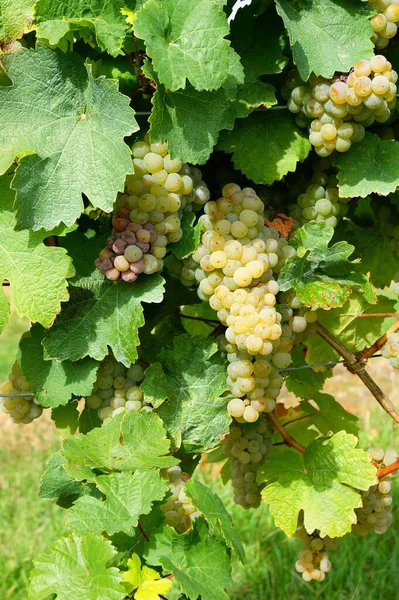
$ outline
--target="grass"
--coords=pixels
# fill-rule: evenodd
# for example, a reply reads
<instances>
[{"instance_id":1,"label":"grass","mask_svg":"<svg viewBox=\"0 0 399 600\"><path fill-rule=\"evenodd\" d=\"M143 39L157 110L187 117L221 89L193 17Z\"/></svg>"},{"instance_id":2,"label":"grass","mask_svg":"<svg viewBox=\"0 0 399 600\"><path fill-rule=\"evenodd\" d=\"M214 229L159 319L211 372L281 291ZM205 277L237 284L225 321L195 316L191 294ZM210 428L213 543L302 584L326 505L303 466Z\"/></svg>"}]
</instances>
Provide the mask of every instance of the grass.
<instances>
[{"instance_id":1,"label":"grass","mask_svg":"<svg viewBox=\"0 0 399 600\"><path fill-rule=\"evenodd\" d=\"M209 483L222 498L233 519L237 532L245 547L247 560L244 567L234 558L233 567L234 586L230 600L375 600L398 597L399 581L398 559L399 545L398 529L395 522L384 536L370 534L365 538L350 535L342 539L337 549L331 553L333 568L323 583L306 584L295 572L294 566L300 545L295 539L288 539L274 528L272 520L265 505L256 511L247 511L233 504L229 485L223 487L218 477ZM32 558L46 549L48 545L64 533L64 511L52 503L38 499L37 494L40 477L50 454L59 447L60 440L49 418L42 418L27 427L13 426L4 414L0 419L0 562L2 568L0 580L0 600L25 600L29 573L32 566ZM354 376L349 376L341 369L334 385L330 379L328 385L337 387L340 400L362 415L365 429L361 441L361 446L378 445L399 447L399 441L393 425L381 409L370 403ZM9 325L0 337L0 379L5 378L11 367L20 335L26 328L26 323L20 321L13 312ZM380 369L372 364L373 374L395 398L397 388L389 368L382 360ZM397 484L394 499L399 504L399 488Z\"/></svg>"}]
</instances>

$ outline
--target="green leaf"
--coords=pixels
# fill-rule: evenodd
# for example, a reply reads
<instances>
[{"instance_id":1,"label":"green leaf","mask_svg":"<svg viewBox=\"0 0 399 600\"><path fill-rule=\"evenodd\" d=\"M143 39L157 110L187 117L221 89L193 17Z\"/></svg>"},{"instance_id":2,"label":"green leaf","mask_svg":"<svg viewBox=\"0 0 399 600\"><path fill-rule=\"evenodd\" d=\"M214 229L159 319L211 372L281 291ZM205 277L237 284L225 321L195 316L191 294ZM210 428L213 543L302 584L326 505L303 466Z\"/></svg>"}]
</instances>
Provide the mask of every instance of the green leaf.
<instances>
[{"instance_id":1,"label":"green leaf","mask_svg":"<svg viewBox=\"0 0 399 600\"><path fill-rule=\"evenodd\" d=\"M73 395L77 397L90 395L95 381L99 364L94 359L86 358L78 362L64 361L64 362L44 360L42 342L46 331L41 326L37 325L31 328L29 337L25 337L21 340L20 347L21 356L20 363L24 375L31 384L31 388L40 404L45 407L55 407L67 404Z\"/></svg>"},{"instance_id":2,"label":"green leaf","mask_svg":"<svg viewBox=\"0 0 399 600\"><path fill-rule=\"evenodd\" d=\"M316 393L312 399L317 403L319 410L313 417L312 420L318 429L324 434L345 430L346 432L357 436L359 432L359 418L345 410L335 399L334 397L328 394Z\"/></svg>"},{"instance_id":3,"label":"green leaf","mask_svg":"<svg viewBox=\"0 0 399 600\"><path fill-rule=\"evenodd\" d=\"M74 53L64 54L40 44L36 50L23 50L3 58L14 86L0 89L0 117L3 124L0 136L0 172L4 173L16 157L23 155L13 181L13 187L17 192L16 202L18 221L22 227L49 230L62 222L71 226L79 216L83 208L82 193L86 194L92 204L106 211L111 211L117 192L123 190L125 175L132 171L131 152L122 139L138 129L133 112L129 107L129 99L118 93L116 82L103 78L93 80L90 67L85 67L80 57Z\"/></svg>"},{"instance_id":4,"label":"green leaf","mask_svg":"<svg viewBox=\"0 0 399 600\"><path fill-rule=\"evenodd\" d=\"M330 79L336 71L347 73L359 59L370 59L373 55L373 44L371 40L372 30L369 18L372 13L372 9L358 0L319 0L315 2L307 0L276 0L276 8L278 13L282 18L288 31L294 61L297 66L302 79L307 80L312 72Z\"/></svg>"},{"instance_id":5,"label":"green leaf","mask_svg":"<svg viewBox=\"0 0 399 600\"><path fill-rule=\"evenodd\" d=\"M38 0L35 7L35 20L38 38L46 41L53 46L58 45L71 31L83 28L90 30L95 35L97 44L101 50L113 56L120 54L128 25L121 11L125 4L122 0L68 0L68 2L54 2L50 0Z\"/></svg>"},{"instance_id":6,"label":"green leaf","mask_svg":"<svg viewBox=\"0 0 399 600\"><path fill-rule=\"evenodd\" d=\"M162 421L157 415L147 412L136 413L131 410L124 414L118 415L104 422L101 428L95 428L87 434L69 438L64 441L61 453L65 460L65 468L70 475L77 479L93 479L93 469L100 469L108 471L131 471L139 469L149 469L166 467L176 464L177 460L169 456L165 456L169 451L170 445Z\"/></svg>"},{"instance_id":7,"label":"green leaf","mask_svg":"<svg viewBox=\"0 0 399 600\"><path fill-rule=\"evenodd\" d=\"M5 294L4 289L5 288L1 287L0 294L0 333L2 332L7 324L10 313L10 307L7 296Z\"/></svg>"},{"instance_id":8,"label":"green leaf","mask_svg":"<svg viewBox=\"0 0 399 600\"><path fill-rule=\"evenodd\" d=\"M9 43L16 39L22 37L23 33L29 29L33 18L33 12L34 0L1 0L0 19L0 35L1 45Z\"/></svg>"},{"instance_id":9,"label":"green leaf","mask_svg":"<svg viewBox=\"0 0 399 600\"><path fill-rule=\"evenodd\" d=\"M41 478L41 482L39 496L46 499L55 500L62 505L71 505L73 501L84 493L86 486L81 482L77 481L68 475L64 468L65 460L59 452L55 452L50 458L47 464L46 469Z\"/></svg>"},{"instance_id":10,"label":"green leaf","mask_svg":"<svg viewBox=\"0 0 399 600\"><path fill-rule=\"evenodd\" d=\"M160 354L160 363L151 364L145 373L145 379L141 386L144 393L155 407L159 407L157 412L163 420L176 448L183 445L185 452L202 452L210 449L218 443L220 434L228 430L230 420L226 409L227 399L221 396L227 389L225 363L218 351L217 343L207 338L183 335L174 338L172 347L164 348Z\"/></svg>"},{"instance_id":11,"label":"green leaf","mask_svg":"<svg viewBox=\"0 0 399 600\"><path fill-rule=\"evenodd\" d=\"M376 470L365 451L356 448L357 438L341 430L330 438L320 438L312 442L303 455L291 448L280 446L276 447L270 457L258 470L258 482L267 484L261 495L268 505L277 527L281 528L287 535L292 535L296 529L300 511L304 510L304 523L306 530L310 533L316 529L320 530L320 536L341 537L351 530L352 524L356 522L355 509L362 505L361 496L357 490L366 490L375 483Z\"/></svg>"},{"instance_id":12,"label":"green leaf","mask_svg":"<svg viewBox=\"0 0 399 600\"><path fill-rule=\"evenodd\" d=\"M101 427L103 421L99 418L97 409L92 409L86 406L81 413L79 419L79 432L85 434L92 430L92 429Z\"/></svg>"},{"instance_id":13,"label":"green leaf","mask_svg":"<svg viewBox=\"0 0 399 600\"><path fill-rule=\"evenodd\" d=\"M218 148L229 153L233 152L233 160L235 167L256 183L271 184L275 181L280 179L290 171L295 171L298 162L306 158L311 148L309 141L297 127L287 111L265 111L256 112L244 119L238 119L232 132L223 132Z\"/></svg>"},{"instance_id":14,"label":"green leaf","mask_svg":"<svg viewBox=\"0 0 399 600\"><path fill-rule=\"evenodd\" d=\"M42 554L34 560L34 568L30 577L30 587L29 600L44 600L51 594L57 594L57 600L123 600L126 594L120 584L121 574L117 568L113 567L107 568L107 564L116 554L111 543L96 535L88 535L82 538L74 536L67 538L61 538L49 547L49 552Z\"/></svg>"},{"instance_id":15,"label":"green leaf","mask_svg":"<svg viewBox=\"0 0 399 600\"><path fill-rule=\"evenodd\" d=\"M167 573L173 573L176 581L190 600L195 600L200 596L205 600L228 600L229 596L226 590L230 590L231 585L230 562L225 546L214 536L210 536L207 527L201 520L197 520L192 531L180 536L174 529L166 526L152 537L151 544L146 547L146 560L149 564L162 566Z\"/></svg>"},{"instance_id":16,"label":"green leaf","mask_svg":"<svg viewBox=\"0 0 399 600\"><path fill-rule=\"evenodd\" d=\"M192 500L193 504L204 517L215 533L219 533L224 542L236 553L242 563L244 563L245 555L243 547L233 527L233 522L222 501L212 490L194 479L190 479L185 486L185 491Z\"/></svg>"},{"instance_id":17,"label":"green leaf","mask_svg":"<svg viewBox=\"0 0 399 600\"><path fill-rule=\"evenodd\" d=\"M10 281L10 299L20 316L26 316L31 322L39 322L46 327L50 327L56 316L61 311L61 303L69 298L66 279L74 274L72 264L64 249L55 247L47 247L42 243L47 235L44 231L39 232L15 231L16 222L13 207L15 199L15 194L10 188L10 178L7 174L0 178L0 277L1 283L5 280ZM5 324L8 311L4 294L1 298L1 324Z\"/></svg>"},{"instance_id":18,"label":"green leaf","mask_svg":"<svg viewBox=\"0 0 399 600\"><path fill-rule=\"evenodd\" d=\"M79 424L79 413L77 405L77 401L72 401L74 402L70 402L64 406L59 406L53 409L51 413L51 417L55 424L57 429L65 436L72 435L76 432Z\"/></svg>"},{"instance_id":19,"label":"green leaf","mask_svg":"<svg viewBox=\"0 0 399 600\"><path fill-rule=\"evenodd\" d=\"M237 102L240 107L245 107L242 115L239 109L237 116L241 117L244 116L255 108L262 106L268 108L278 103L275 94L275 89L271 84L258 81L256 82L246 83L238 88Z\"/></svg>"},{"instance_id":20,"label":"green leaf","mask_svg":"<svg viewBox=\"0 0 399 600\"><path fill-rule=\"evenodd\" d=\"M334 163L340 170L337 176L339 184L339 190L340 196L345 198L360 197L364 198L373 192L384 196L395 191L399 184L399 143L391 140L382 140L376 135L367 133L360 144L354 144L348 152L340 154L334 159Z\"/></svg>"},{"instance_id":21,"label":"green leaf","mask_svg":"<svg viewBox=\"0 0 399 600\"><path fill-rule=\"evenodd\" d=\"M164 281L160 275L148 276L144 275L132 285L124 282L110 283L100 273L93 275L90 281L77 282L71 289L71 299L43 340L45 359L70 360L75 361L86 356L101 360L106 356L111 348L117 360L128 366L137 359L137 347L139 343L138 330L144 323L142 302L161 302L163 297L163 285Z\"/></svg>"},{"instance_id":22,"label":"green leaf","mask_svg":"<svg viewBox=\"0 0 399 600\"><path fill-rule=\"evenodd\" d=\"M305 367L296 369L290 370L285 380L285 384L288 391L294 393L297 397L302 398L312 399L315 393L316 393L322 389L326 378L333 376L330 370L323 372L318 372L308 368L306 362L302 353L303 347L299 345L292 351L292 366L299 367Z\"/></svg>"},{"instance_id":23,"label":"green leaf","mask_svg":"<svg viewBox=\"0 0 399 600\"><path fill-rule=\"evenodd\" d=\"M123 584L129 594L138 588L134 595L135 600L159 600L162 596L159 594L164 594L169 591L173 583L170 579L166 578L162 579L157 571L146 566L141 567L141 563L140 558L137 554L133 554L132 558L127 561L128 571L124 572L123 577Z\"/></svg>"},{"instance_id":24,"label":"green leaf","mask_svg":"<svg viewBox=\"0 0 399 600\"><path fill-rule=\"evenodd\" d=\"M172 252L177 259L181 260L187 257L194 252L199 245L203 228L202 223L198 222L194 227L194 223L196 219L195 213L185 212L181 222L181 226L183 233L181 240L176 243L171 245Z\"/></svg>"},{"instance_id":25,"label":"green leaf","mask_svg":"<svg viewBox=\"0 0 399 600\"><path fill-rule=\"evenodd\" d=\"M312 221L297 230L294 244L297 249L297 254L290 258L282 270L279 278L280 290L285 291L294 288L298 297L305 305L314 308L330 308L342 306L351 294L353 289L362 290L368 302L375 302L376 298L373 290L366 276L357 270L358 265L348 260L355 248L346 242L337 242L333 246L329 246L335 230L324 222L316 222Z\"/></svg>"},{"instance_id":26,"label":"green leaf","mask_svg":"<svg viewBox=\"0 0 399 600\"><path fill-rule=\"evenodd\" d=\"M148 56L152 59L153 65L161 83L172 92L185 87L187 79L198 91L205 90L210 91L221 87L229 74L229 66L233 60L237 65L237 58L234 51L225 37L229 32L226 17L221 7L213 0L148 0L138 12L135 24L135 35L145 41Z\"/></svg>"},{"instance_id":27,"label":"green leaf","mask_svg":"<svg viewBox=\"0 0 399 600\"><path fill-rule=\"evenodd\" d=\"M138 470L134 473L126 472L100 476L94 478L94 482L99 490L107 497L102 501L92 496L84 496L78 499L68 513L68 525L71 530L79 534L94 533L100 534L104 532L110 535L122 531L130 534L137 525L140 515L150 513L153 502L162 500L168 488L167 482L160 477L159 472L153 471L142 471Z\"/></svg>"},{"instance_id":28,"label":"green leaf","mask_svg":"<svg viewBox=\"0 0 399 600\"><path fill-rule=\"evenodd\" d=\"M202 302L197 304L183 306L180 310L180 314L188 316L196 317L200 320L181 318L184 330L192 336L201 336L208 337L216 328L219 324L217 313L210 307L209 303ZM205 322L200 319L206 319L210 321L214 321L214 323L210 322Z\"/></svg>"},{"instance_id":29,"label":"green leaf","mask_svg":"<svg viewBox=\"0 0 399 600\"><path fill-rule=\"evenodd\" d=\"M318 321L350 350L354 352L359 352L374 342L381 334L382 318L361 318L361 314L369 314L385 312L395 312L394 302L383 296L378 296L378 304L370 305L364 297L354 293L341 308L335 308L328 311L318 311ZM338 355L320 336L314 335L307 340L308 352L305 360L310 364L337 359Z\"/></svg>"}]
</instances>

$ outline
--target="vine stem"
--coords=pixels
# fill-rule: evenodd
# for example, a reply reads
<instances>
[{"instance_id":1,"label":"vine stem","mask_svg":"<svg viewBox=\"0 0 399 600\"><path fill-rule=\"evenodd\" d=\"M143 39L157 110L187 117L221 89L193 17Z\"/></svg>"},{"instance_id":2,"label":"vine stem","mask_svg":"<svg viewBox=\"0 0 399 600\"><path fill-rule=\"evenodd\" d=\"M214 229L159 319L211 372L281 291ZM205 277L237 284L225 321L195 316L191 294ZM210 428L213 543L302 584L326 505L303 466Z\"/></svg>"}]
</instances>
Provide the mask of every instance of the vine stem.
<instances>
[{"instance_id":1,"label":"vine stem","mask_svg":"<svg viewBox=\"0 0 399 600\"><path fill-rule=\"evenodd\" d=\"M398 469L399 469L399 456L396 461L390 465L380 469L377 472L377 476L378 478L382 478L392 473Z\"/></svg>"},{"instance_id":2,"label":"vine stem","mask_svg":"<svg viewBox=\"0 0 399 600\"><path fill-rule=\"evenodd\" d=\"M381 349L385 344L389 335L399 330L399 318L397 318L396 322L389 328L385 334L384 334L378 339L368 348L367 348L360 353L362 359L368 359ZM397 315L392 315L395 316Z\"/></svg>"},{"instance_id":3,"label":"vine stem","mask_svg":"<svg viewBox=\"0 0 399 600\"><path fill-rule=\"evenodd\" d=\"M267 413L268 418L271 420L277 430L283 438L286 444L290 446L301 453L305 453L305 448L300 444L286 431L284 427L280 422L274 412L269 412L271 413Z\"/></svg>"},{"instance_id":4,"label":"vine stem","mask_svg":"<svg viewBox=\"0 0 399 600\"><path fill-rule=\"evenodd\" d=\"M138 523L138 528L146 541L149 542L150 540L148 536L144 530L139 520Z\"/></svg>"},{"instance_id":5,"label":"vine stem","mask_svg":"<svg viewBox=\"0 0 399 600\"><path fill-rule=\"evenodd\" d=\"M364 318L381 317L385 318L386 317L394 317L398 319L399 319L399 314L387 312L388 313L377 313L365 314L361 314L357 315L357 318Z\"/></svg>"},{"instance_id":6,"label":"vine stem","mask_svg":"<svg viewBox=\"0 0 399 600\"><path fill-rule=\"evenodd\" d=\"M316 323L316 332L343 357L346 368L352 373L357 375L377 400L380 405L395 422L399 425L399 414L390 400L383 392L365 369L365 358L362 354L356 355L345 347L341 342L319 323Z\"/></svg>"}]
</instances>

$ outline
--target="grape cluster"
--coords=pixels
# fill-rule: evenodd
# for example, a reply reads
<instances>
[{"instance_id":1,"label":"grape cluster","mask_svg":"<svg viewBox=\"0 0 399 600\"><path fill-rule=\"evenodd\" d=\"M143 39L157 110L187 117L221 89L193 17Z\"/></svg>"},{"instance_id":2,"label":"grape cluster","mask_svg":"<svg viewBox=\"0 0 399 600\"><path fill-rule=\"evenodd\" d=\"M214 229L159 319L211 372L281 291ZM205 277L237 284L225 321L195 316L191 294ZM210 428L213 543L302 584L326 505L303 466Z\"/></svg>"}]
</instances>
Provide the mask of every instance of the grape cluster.
<instances>
[{"instance_id":1,"label":"grape cluster","mask_svg":"<svg viewBox=\"0 0 399 600\"><path fill-rule=\"evenodd\" d=\"M122 279L127 282L134 282L141 273L152 274L161 270L168 243L178 242L182 236L181 221L183 210L193 210L193 207L200 207L209 200L210 194L199 169L188 166L178 159L172 159L168 152L167 143L159 143L151 144L146 140L135 143L132 149L135 174L127 177L125 193L117 200L117 207L112 222L113 227L111 235L96 261L97 268L110 280Z\"/></svg>"},{"instance_id":2,"label":"grape cluster","mask_svg":"<svg viewBox=\"0 0 399 600\"><path fill-rule=\"evenodd\" d=\"M387 342L383 347L381 351L382 356L388 359L392 367L399 370L399 333L393 333L388 335Z\"/></svg>"},{"instance_id":3,"label":"grape cluster","mask_svg":"<svg viewBox=\"0 0 399 600\"><path fill-rule=\"evenodd\" d=\"M331 570L331 563L328 557L327 550L334 550L337 545L337 539L327 537L321 538L317 531L309 535L302 525L297 530L295 535L299 538L304 548L299 554L295 567L296 571L301 574L304 581L309 582L313 580L320 582L324 580L326 575Z\"/></svg>"},{"instance_id":4,"label":"grape cluster","mask_svg":"<svg viewBox=\"0 0 399 600\"><path fill-rule=\"evenodd\" d=\"M280 238L277 230L265 226L263 216L264 206L252 188L241 188L235 184L228 184L223 188L222 197L205 205L205 214L199 218L206 231L202 234L201 243L183 269L182 275L186 284L198 282L198 296L203 300L208 300L220 320L227 328L225 332L229 364L227 382L234 397L228 404L228 412L240 422L256 422L260 413L273 411L283 382L279 370L287 367L291 361L290 351L293 345L293 327L302 331L302 319L287 313L286 324L281 313L276 307L276 297L280 288L273 275L279 272L287 259L296 252L284 238Z\"/></svg>"},{"instance_id":5,"label":"grape cluster","mask_svg":"<svg viewBox=\"0 0 399 600\"><path fill-rule=\"evenodd\" d=\"M152 410L152 408L144 399L143 393L139 386L144 377L144 371L140 364L136 363L127 368L123 364L118 362L112 355L108 355L102 362L98 370L97 378L94 384L92 394L86 398L86 405L90 408L98 410L98 417L103 420L121 413L132 410L138 412L142 410Z\"/></svg>"},{"instance_id":6,"label":"grape cluster","mask_svg":"<svg viewBox=\"0 0 399 600\"><path fill-rule=\"evenodd\" d=\"M294 230L311 220L320 221L324 221L330 226L335 227L341 217L345 215L348 211L348 204L351 198L340 198L339 196L337 180L335 174L330 174L320 171L316 171L305 191L298 196L296 204L291 205L289 214L294 220Z\"/></svg>"},{"instance_id":7,"label":"grape cluster","mask_svg":"<svg viewBox=\"0 0 399 600\"><path fill-rule=\"evenodd\" d=\"M255 425L241 425L235 424L230 426L229 434L222 443L222 450L229 458L230 467L234 497L234 502L247 509L259 507L261 500L261 488L256 481L256 477L258 469L267 455L271 446L271 438L273 433L273 429L270 423L265 417L261 417Z\"/></svg>"},{"instance_id":8,"label":"grape cluster","mask_svg":"<svg viewBox=\"0 0 399 600\"><path fill-rule=\"evenodd\" d=\"M1 385L0 401L0 407L5 413L10 415L12 422L18 424L28 424L41 416L43 409L37 402L32 393L25 396L3 397L1 394L10 395L31 392L31 386L24 376L18 363L15 361L11 372L7 381Z\"/></svg>"},{"instance_id":9,"label":"grape cluster","mask_svg":"<svg viewBox=\"0 0 399 600\"><path fill-rule=\"evenodd\" d=\"M399 20L399 0L368 0L368 3L376 10L376 14L370 20L373 30L372 41L377 49L385 49L389 42L397 33L397 26L396 24Z\"/></svg>"},{"instance_id":10,"label":"grape cluster","mask_svg":"<svg viewBox=\"0 0 399 600\"><path fill-rule=\"evenodd\" d=\"M365 535L372 530L378 534L382 534L386 532L392 521L392 488L391 479L395 473L391 473L380 479L378 484L371 486L369 490L361 492L363 506L355 510L357 517L357 523L353 526L352 531L361 535ZM377 464L379 468L391 465L396 461L398 456L396 451L392 449L384 450L380 448L370 448L368 451L373 461Z\"/></svg>"},{"instance_id":11,"label":"grape cluster","mask_svg":"<svg viewBox=\"0 0 399 600\"><path fill-rule=\"evenodd\" d=\"M311 76L308 83L304 83L296 75L292 76L281 92L287 97L289 92L288 107L291 112L297 115L296 121L299 127L309 126L309 139L319 156L326 157L334 151L343 152L347 151L352 143L362 140L365 131L364 127L370 126L376 121L380 123L387 121L396 103L396 83L398 76L387 59L381 55L376 55L370 60L359 60L348 76L338 76L328 80L321 77Z\"/></svg>"},{"instance_id":12,"label":"grape cluster","mask_svg":"<svg viewBox=\"0 0 399 600\"><path fill-rule=\"evenodd\" d=\"M180 533L186 532L191 526L192 521L201 515L192 504L192 500L185 492L185 485L190 476L182 471L179 466L173 466L163 471L163 476L169 481L171 493L166 502L160 506L164 515L165 523L173 527Z\"/></svg>"}]
</instances>

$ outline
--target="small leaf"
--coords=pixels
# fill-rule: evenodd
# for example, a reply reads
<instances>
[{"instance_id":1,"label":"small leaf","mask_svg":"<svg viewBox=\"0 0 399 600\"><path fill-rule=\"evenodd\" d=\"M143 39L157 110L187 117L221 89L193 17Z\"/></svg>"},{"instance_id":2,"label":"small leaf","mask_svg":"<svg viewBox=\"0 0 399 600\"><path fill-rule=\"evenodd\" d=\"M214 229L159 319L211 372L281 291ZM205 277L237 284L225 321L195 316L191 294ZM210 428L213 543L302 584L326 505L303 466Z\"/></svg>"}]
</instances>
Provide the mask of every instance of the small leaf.
<instances>
[{"instance_id":1,"label":"small leaf","mask_svg":"<svg viewBox=\"0 0 399 600\"><path fill-rule=\"evenodd\" d=\"M290 258L281 272L279 279L280 289L284 291L294 288L298 297L305 305L314 308L330 308L342 306L354 289L363 291L368 302L375 302L376 298L373 290L366 276L358 271L355 263L348 260L355 248L346 242L337 242L332 247L328 245L334 234L334 229L324 222L316 222L312 221L297 230L294 244L297 249L297 254Z\"/></svg>"},{"instance_id":2,"label":"small leaf","mask_svg":"<svg viewBox=\"0 0 399 600\"><path fill-rule=\"evenodd\" d=\"M127 562L128 570L124 573L122 582L129 594L138 588L134 595L135 600L159 600L160 594L164 594L169 591L172 586L172 580L165 578L162 579L157 571L146 566L141 567L141 562L138 554L134 554Z\"/></svg>"},{"instance_id":3,"label":"small leaf","mask_svg":"<svg viewBox=\"0 0 399 600\"><path fill-rule=\"evenodd\" d=\"M213 0L148 0L138 12L135 24L135 35L145 41L148 56L152 59L152 63L161 83L172 92L185 87L187 79L198 91L219 89L228 77L231 61L237 62L234 51L230 46L230 42L225 39L229 32L226 16L220 6Z\"/></svg>"},{"instance_id":4,"label":"small leaf","mask_svg":"<svg viewBox=\"0 0 399 600\"><path fill-rule=\"evenodd\" d=\"M123 414L118 415L104 422L101 428L95 428L87 434L69 438L64 441L61 454L65 460L65 469L73 477L77 479L88 479L93 480L93 469L97 469L109 471L133 471L139 469L145 470L170 466L176 464L177 460L169 456L165 456L169 451L170 445L162 421L157 415L147 412L136 413L131 410Z\"/></svg>"},{"instance_id":5,"label":"small leaf","mask_svg":"<svg viewBox=\"0 0 399 600\"><path fill-rule=\"evenodd\" d=\"M54 500L63 505L70 504L78 497L84 493L85 488L84 484L75 480L67 474L64 468L65 460L59 452L55 452L50 458L46 466L46 470L42 476L39 497Z\"/></svg>"},{"instance_id":6,"label":"small leaf","mask_svg":"<svg viewBox=\"0 0 399 600\"><path fill-rule=\"evenodd\" d=\"M172 252L177 259L181 260L187 257L194 252L199 245L203 228L202 223L198 222L194 227L194 223L196 219L195 213L185 212L181 222L181 226L183 233L181 240L176 243L171 245Z\"/></svg>"},{"instance_id":7,"label":"small leaf","mask_svg":"<svg viewBox=\"0 0 399 600\"><path fill-rule=\"evenodd\" d=\"M212 490L196 480L190 479L185 486L185 491L192 500L193 504L204 517L212 528L214 532L219 532L222 538L225 542L237 555L243 564L246 556L245 555L243 547L233 527L231 516L227 511L222 501Z\"/></svg>"},{"instance_id":8,"label":"small leaf","mask_svg":"<svg viewBox=\"0 0 399 600\"><path fill-rule=\"evenodd\" d=\"M230 420L226 409L227 399L221 396L227 390L225 364L218 350L216 342L207 338L183 335L174 338L172 347L167 347L162 350L160 356L161 363L152 364L145 372L145 379L141 386L144 393L157 408L157 412L163 420L176 447L183 445L186 452L202 452L208 450L217 444L221 433L227 431Z\"/></svg>"},{"instance_id":9,"label":"small leaf","mask_svg":"<svg viewBox=\"0 0 399 600\"><path fill-rule=\"evenodd\" d=\"M307 81L312 72L318 75L329 78L333 76L335 72L348 72L359 59L369 59L373 56L372 29L369 18L372 14L371 8L357 0L319 0L315 2L306 0L276 0L276 8L278 13L283 19L289 35L294 61L302 78Z\"/></svg>"},{"instance_id":10,"label":"small leaf","mask_svg":"<svg viewBox=\"0 0 399 600\"><path fill-rule=\"evenodd\" d=\"M66 404L66 405L53 408L51 413L51 417L54 422L56 427L61 434L65 436L72 435L76 432L79 424L79 413L77 405L77 401L73 401Z\"/></svg>"},{"instance_id":11,"label":"small leaf","mask_svg":"<svg viewBox=\"0 0 399 600\"><path fill-rule=\"evenodd\" d=\"M218 148L228 153L233 152L233 160L235 167L256 183L271 184L276 180L280 180L290 171L295 171L298 162L303 161L307 156L311 148L310 142L297 127L290 115L285 111L264 111L253 113L245 119L238 119L232 132L223 132Z\"/></svg>"},{"instance_id":12,"label":"small leaf","mask_svg":"<svg viewBox=\"0 0 399 600\"><path fill-rule=\"evenodd\" d=\"M360 144L354 144L348 152L340 154L334 159L334 163L340 170L337 176L338 178L340 196L345 198L360 197L364 198L373 192L385 196L395 191L399 184L399 143L391 140L382 140L376 135L367 133Z\"/></svg>"},{"instance_id":13,"label":"small leaf","mask_svg":"<svg viewBox=\"0 0 399 600\"><path fill-rule=\"evenodd\" d=\"M111 543L99 536L87 535L82 538L74 536L57 540L53 545L49 547L49 552L42 554L34 560L34 568L30 576L29 600L45 600L50 594L56 594L58 600L101 600L123 600L125 592L120 584L121 578L120 572L116 567L107 568L107 563L117 554Z\"/></svg>"},{"instance_id":14,"label":"small leaf","mask_svg":"<svg viewBox=\"0 0 399 600\"><path fill-rule=\"evenodd\" d=\"M268 460L258 470L258 482L267 484L261 495L268 505L277 527L281 528L287 535L292 535L296 529L300 511L304 510L304 526L310 534L316 529L320 530L320 536L340 537L346 534L356 520L354 509L363 505L358 490L366 490L376 482L376 470L365 451L356 448L357 438L341 430L330 438L319 438L311 443L303 456L291 448L280 446L275 448Z\"/></svg>"}]
</instances>

